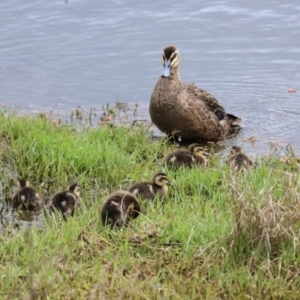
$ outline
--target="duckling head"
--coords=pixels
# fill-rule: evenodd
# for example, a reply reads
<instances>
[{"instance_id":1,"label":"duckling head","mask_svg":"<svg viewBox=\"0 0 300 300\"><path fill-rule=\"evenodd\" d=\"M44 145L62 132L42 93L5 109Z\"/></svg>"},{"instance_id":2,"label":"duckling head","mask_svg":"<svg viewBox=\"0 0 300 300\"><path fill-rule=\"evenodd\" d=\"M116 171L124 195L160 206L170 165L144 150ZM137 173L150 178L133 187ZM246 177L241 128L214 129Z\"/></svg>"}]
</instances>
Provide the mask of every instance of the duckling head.
<instances>
[{"instance_id":1,"label":"duckling head","mask_svg":"<svg viewBox=\"0 0 300 300\"><path fill-rule=\"evenodd\" d=\"M178 68L180 64L181 59L180 58L180 54L178 49L174 46L169 46L165 47L163 52L161 61L163 66L163 70L162 77L164 77L165 78L175 74L178 72Z\"/></svg>"},{"instance_id":2,"label":"duckling head","mask_svg":"<svg viewBox=\"0 0 300 300\"><path fill-rule=\"evenodd\" d=\"M81 204L80 189L79 185L76 183L72 184L68 187L69 192L70 192L75 196L77 205L80 205Z\"/></svg>"},{"instance_id":3,"label":"duckling head","mask_svg":"<svg viewBox=\"0 0 300 300\"><path fill-rule=\"evenodd\" d=\"M232 146L230 153L232 155L236 155L242 153L242 151L241 147L236 146Z\"/></svg>"},{"instance_id":4,"label":"duckling head","mask_svg":"<svg viewBox=\"0 0 300 300\"><path fill-rule=\"evenodd\" d=\"M205 158L210 156L211 155L207 152L206 152L204 148L198 144L193 144L189 146L189 150L193 153L194 156L198 157L202 157L206 160L208 158Z\"/></svg>"},{"instance_id":5,"label":"duckling head","mask_svg":"<svg viewBox=\"0 0 300 300\"><path fill-rule=\"evenodd\" d=\"M78 184L74 183L75 184L71 184L68 188L69 191L75 195L80 196L80 188Z\"/></svg>"},{"instance_id":6,"label":"duckling head","mask_svg":"<svg viewBox=\"0 0 300 300\"><path fill-rule=\"evenodd\" d=\"M166 189L167 185L171 185L172 184L171 181L170 181L165 173L159 172L160 173L156 173L153 178L153 183L158 186L161 187L165 187Z\"/></svg>"}]
</instances>

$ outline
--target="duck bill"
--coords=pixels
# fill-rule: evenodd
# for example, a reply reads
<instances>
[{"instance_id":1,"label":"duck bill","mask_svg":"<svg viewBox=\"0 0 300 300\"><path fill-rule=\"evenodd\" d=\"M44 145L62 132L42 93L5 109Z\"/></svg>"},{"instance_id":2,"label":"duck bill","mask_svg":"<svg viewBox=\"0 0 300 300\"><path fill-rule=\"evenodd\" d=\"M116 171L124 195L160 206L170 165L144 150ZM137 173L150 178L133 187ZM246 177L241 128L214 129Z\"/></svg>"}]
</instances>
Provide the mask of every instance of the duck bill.
<instances>
[{"instance_id":1,"label":"duck bill","mask_svg":"<svg viewBox=\"0 0 300 300\"><path fill-rule=\"evenodd\" d=\"M171 66L170 62L165 62L163 66L162 78L163 77L169 77L171 74Z\"/></svg>"},{"instance_id":2,"label":"duck bill","mask_svg":"<svg viewBox=\"0 0 300 300\"><path fill-rule=\"evenodd\" d=\"M209 156L208 157L211 155L207 152L203 152L204 157L205 156Z\"/></svg>"}]
</instances>

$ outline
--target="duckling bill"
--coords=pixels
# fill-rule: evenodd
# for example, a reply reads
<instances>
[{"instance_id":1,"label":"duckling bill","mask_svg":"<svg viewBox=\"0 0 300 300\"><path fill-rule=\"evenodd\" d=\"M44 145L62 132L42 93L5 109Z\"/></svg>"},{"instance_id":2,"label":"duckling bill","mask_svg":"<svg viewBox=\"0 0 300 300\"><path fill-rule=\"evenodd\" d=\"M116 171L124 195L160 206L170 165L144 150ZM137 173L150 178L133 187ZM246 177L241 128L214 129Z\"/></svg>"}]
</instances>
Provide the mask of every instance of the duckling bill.
<instances>
[{"instance_id":1,"label":"duckling bill","mask_svg":"<svg viewBox=\"0 0 300 300\"><path fill-rule=\"evenodd\" d=\"M189 140L193 140L216 141L223 140L225 136L238 126L241 120L240 118L226 112L224 108L217 100L217 99L204 90L198 87L194 84L187 84L181 81L179 70L181 60L179 50L174 46L168 46L164 48L161 59L163 66L163 72L156 83L151 96L149 111L152 122L163 132L176 139Z\"/></svg>"},{"instance_id":2,"label":"duckling bill","mask_svg":"<svg viewBox=\"0 0 300 300\"><path fill-rule=\"evenodd\" d=\"M18 207L25 210L36 210L41 208L43 203L43 200L39 193L38 193L34 187L29 186L29 182L23 179L19 179L18 182L18 188L17 192L13 195L12 199L12 203L14 208L18 208Z\"/></svg>"},{"instance_id":3,"label":"duckling bill","mask_svg":"<svg viewBox=\"0 0 300 300\"><path fill-rule=\"evenodd\" d=\"M134 219L138 217L140 212L140 205L136 197L132 194L124 191L120 191L113 194L107 199L101 211L101 216L102 222L104 226L109 225L111 226L111 230L114 227L128 226L130 220Z\"/></svg>"},{"instance_id":4,"label":"duckling bill","mask_svg":"<svg viewBox=\"0 0 300 300\"><path fill-rule=\"evenodd\" d=\"M171 153L167 156L165 160L165 164L171 167L176 167L174 168L183 167L188 167L190 168L195 165L206 166L208 160L207 157L211 155L210 154L206 152L202 146L196 143L189 145L188 150L177 150Z\"/></svg>"},{"instance_id":5,"label":"duckling bill","mask_svg":"<svg viewBox=\"0 0 300 300\"><path fill-rule=\"evenodd\" d=\"M162 197L167 194L168 189L168 185L171 185L171 181L170 181L165 173L159 172L160 173L156 173L153 177L153 181L152 182L148 181L144 181L138 182L133 185L129 188L129 192L146 200L152 200L157 196L161 198Z\"/></svg>"},{"instance_id":6,"label":"duckling bill","mask_svg":"<svg viewBox=\"0 0 300 300\"><path fill-rule=\"evenodd\" d=\"M82 201L80 195L80 188L77 184L73 184L68 187L68 190L56 193L51 199L50 207L50 211L54 212L56 211L60 211L64 217L71 216L73 216L75 212L76 207L80 206Z\"/></svg>"}]
</instances>

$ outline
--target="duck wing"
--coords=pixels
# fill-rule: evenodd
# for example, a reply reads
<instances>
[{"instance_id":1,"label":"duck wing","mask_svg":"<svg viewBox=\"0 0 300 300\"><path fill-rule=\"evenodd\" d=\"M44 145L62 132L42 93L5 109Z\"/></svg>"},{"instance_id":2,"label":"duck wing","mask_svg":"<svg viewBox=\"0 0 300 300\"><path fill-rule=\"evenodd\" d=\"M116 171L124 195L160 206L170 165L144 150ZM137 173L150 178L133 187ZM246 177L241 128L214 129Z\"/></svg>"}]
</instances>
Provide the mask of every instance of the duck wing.
<instances>
[{"instance_id":1,"label":"duck wing","mask_svg":"<svg viewBox=\"0 0 300 300\"><path fill-rule=\"evenodd\" d=\"M217 100L217 99L210 94L206 91L202 89L197 87L194 83L189 83L191 84L185 84L186 90L188 94L192 96L196 99L202 102L207 106L208 110L210 110L214 112L219 120L221 120L226 116L226 112L224 108Z\"/></svg>"}]
</instances>

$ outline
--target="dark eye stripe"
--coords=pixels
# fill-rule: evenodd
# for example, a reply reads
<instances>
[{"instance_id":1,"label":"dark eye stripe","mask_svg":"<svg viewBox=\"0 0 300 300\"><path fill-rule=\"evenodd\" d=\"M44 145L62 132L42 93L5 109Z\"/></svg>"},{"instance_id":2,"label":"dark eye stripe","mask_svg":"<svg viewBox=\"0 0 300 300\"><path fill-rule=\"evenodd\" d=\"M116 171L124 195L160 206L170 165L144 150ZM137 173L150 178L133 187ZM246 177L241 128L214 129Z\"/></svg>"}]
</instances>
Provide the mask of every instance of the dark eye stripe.
<instances>
[{"instance_id":1,"label":"dark eye stripe","mask_svg":"<svg viewBox=\"0 0 300 300\"><path fill-rule=\"evenodd\" d=\"M177 57L177 53L173 53L170 58L170 61L172 61Z\"/></svg>"}]
</instances>

